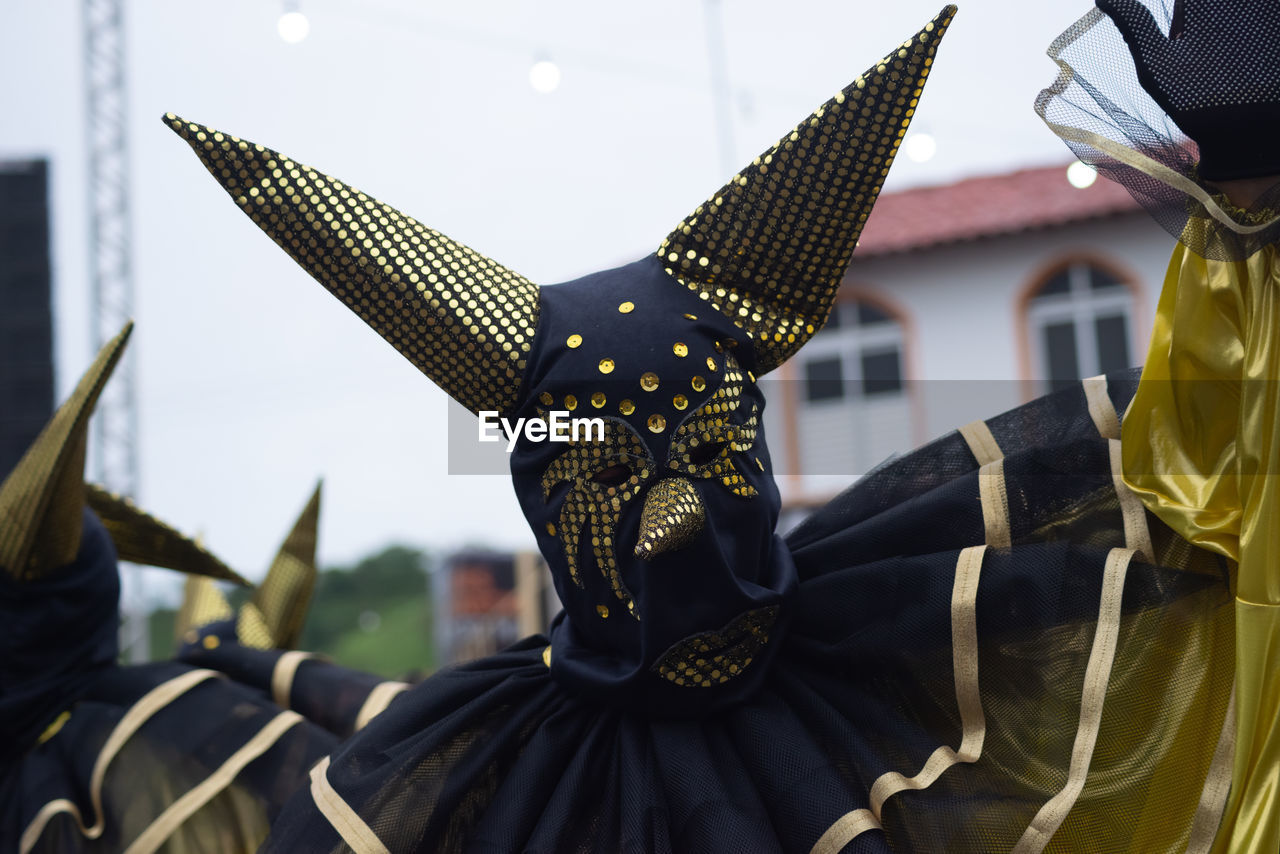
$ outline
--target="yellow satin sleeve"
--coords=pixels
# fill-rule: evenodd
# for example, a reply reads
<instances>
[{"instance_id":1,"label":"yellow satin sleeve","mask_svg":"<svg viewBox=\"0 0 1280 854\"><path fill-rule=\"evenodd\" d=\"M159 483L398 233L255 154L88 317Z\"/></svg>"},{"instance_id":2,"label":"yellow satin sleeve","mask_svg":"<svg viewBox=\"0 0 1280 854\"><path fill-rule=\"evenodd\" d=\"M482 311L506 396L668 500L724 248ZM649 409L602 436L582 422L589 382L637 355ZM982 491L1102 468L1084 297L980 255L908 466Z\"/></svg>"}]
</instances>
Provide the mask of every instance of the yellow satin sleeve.
<instances>
[{"instance_id":1,"label":"yellow satin sleeve","mask_svg":"<svg viewBox=\"0 0 1280 854\"><path fill-rule=\"evenodd\" d=\"M1152 512L1188 540L1238 562L1236 614L1236 742L1231 793L1213 851L1274 853L1280 849L1280 476L1280 396L1280 257L1274 244L1239 262L1208 261L1180 245L1175 251L1165 281L1141 383L1123 421L1122 452L1125 480Z\"/></svg>"}]
</instances>

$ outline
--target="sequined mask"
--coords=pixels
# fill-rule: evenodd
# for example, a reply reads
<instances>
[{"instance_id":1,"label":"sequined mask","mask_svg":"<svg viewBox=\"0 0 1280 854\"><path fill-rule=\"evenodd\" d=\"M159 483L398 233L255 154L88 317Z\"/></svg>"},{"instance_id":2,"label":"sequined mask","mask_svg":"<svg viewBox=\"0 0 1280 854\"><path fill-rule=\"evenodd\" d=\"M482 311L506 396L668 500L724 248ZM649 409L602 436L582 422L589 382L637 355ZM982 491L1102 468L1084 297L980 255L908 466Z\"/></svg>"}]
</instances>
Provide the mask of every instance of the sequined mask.
<instances>
[{"instance_id":1,"label":"sequined mask","mask_svg":"<svg viewBox=\"0 0 1280 854\"><path fill-rule=\"evenodd\" d=\"M561 444L520 439L511 458L516 493L550 566L568 617L553 633L553 669L568 669L570 681L599 682L599 659L579 681L571 673L585 665L583 657L607 651L612 680L635 685L661 681L679 688L720 684L752 666L794 581L773 534L780 506L761 426L764 400L754 380L754 351L739 328L674 283L657 258L543 289L539 332L526 377L530 394L520 415L545 419L556 409L603 420L603 434ZM701 644L714 653L689 658L689 649ZM751 613L750 630L736 620Z\"/></svg>"},{"instance_id":2,"label":"sequined mask","mask_svg":"<svg viewBox=\"0 0 1280 854\"><path fill-rule=\"evenodd\" d=\"M740 469L753 463L763 471L759 457L750 457L758 431L760 404L743 405L744 372L728 352L721 362L708 356L706 372L722 370L718 389L707 397L707 381L700 373L688 379L690 393L701 391L705 401L676 424L669 424L663 414L651 414L643 423L648 432L669 434L667 459L659 463L641 433L625 418L605 416L603 436L598 440L584 431L542 474L543 499L548 502L561 485L569 487L561 502L558 522L548 524L548 533L555 531L563 546L569 578L579 587L585 586L579 572L579 554L588 533L594 562L609 583L615 596L633 617L639 618L634 599L619 576L617 550L617 527L625 506L656 477L667 476L656 484L644 502L638 538L631 552L642 561L687 545L705 526L707 512L692 481L715 480L732 494L749 499L759 494ZM689 397L677 391L671 403L678 410L689 409ZM660 382L648 371L640 381L656 390ZM619 408L634 416L635 404L624 397ZM544 419L550 412L545 399L536 409ZM608 401L603 390L591 393L593 401ZM596 611L607 614L609 605L602 603ZM683 342L676 343L676 353L688 348Z\"/></svg>"}]
</instances>

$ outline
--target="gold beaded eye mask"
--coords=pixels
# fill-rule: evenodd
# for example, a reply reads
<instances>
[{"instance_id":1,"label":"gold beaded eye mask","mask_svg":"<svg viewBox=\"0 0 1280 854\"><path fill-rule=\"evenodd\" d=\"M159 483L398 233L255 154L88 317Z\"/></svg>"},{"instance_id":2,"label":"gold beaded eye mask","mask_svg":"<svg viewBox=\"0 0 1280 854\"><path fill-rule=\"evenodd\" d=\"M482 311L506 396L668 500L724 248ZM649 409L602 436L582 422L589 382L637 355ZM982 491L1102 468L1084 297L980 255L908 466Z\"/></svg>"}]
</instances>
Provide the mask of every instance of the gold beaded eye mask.
<instances>
[{"instance_id":1,"label":"gold beaded eye mask","mask_svg":"<svg viewBox=\"0 0 1280 854\"><path fill-rule=\"evenodd\" d=\"M615 555L617 524L623 508L652 476L655 466L649 450L630 425L615 418L605 420L604 441L582 441L575 443L548 467L542 478L543 498L548 501L557 485L569 484L554 530L563 546L569 577L579 588L584 586L579 561L584 537L589 537L596 565L609 584L614 596L629 613L637 617L635 602L621 580Z\"/></svg>"},{"instance_id":2,"label":"gold beaded eye mask","mask_svg":"<svg viewBox=\"0 0 1280 854\"><path fill-rule=\"evenodd\" d=\"M667 468L695 479L717 479L736 496L749 497L757 494L740 469L755 443L759 422L759 407L753 403L745 414L742 394L745 375L731 354L724 356L724 377L721 385L709 399L681 423L673 435ZM757 459L755 465L762 466Z\"/></svg>"},{"instance_id":3,"label":"gold beaded eye mask","mask_svg":"<svg viewBox=\"0 0 1280 854\"><path fill-rule=\"evenodd\" d=\"M745 499L759 494L742 472L758 433L759 408L753 401L744 419L743 374L732 354L723 358L723 377L719 388L672 430L666 458L660 466L639 430L627 421L613 416L604 419L603 437L597 441L587 437L570 443L568 449L547 467L541 479L543 500L548 502L559 486L567 484L557 522L548 523L548 533L560 538L570 579L580 588L584 585L579 559L588 540L595 564L621 606L638 619L637 605L619 574L617 550L628 549L643 560L685 545L703 529L706 508L690 480L714 480L729 493ZM668 474L650 490L643 507L639 533L635 544L618 542L618 523L627 505L658 473ZM547 417L546 402L539 400L538 416ZM752 457L761 472L764 465Z\"/></svg>"}]
</instances>

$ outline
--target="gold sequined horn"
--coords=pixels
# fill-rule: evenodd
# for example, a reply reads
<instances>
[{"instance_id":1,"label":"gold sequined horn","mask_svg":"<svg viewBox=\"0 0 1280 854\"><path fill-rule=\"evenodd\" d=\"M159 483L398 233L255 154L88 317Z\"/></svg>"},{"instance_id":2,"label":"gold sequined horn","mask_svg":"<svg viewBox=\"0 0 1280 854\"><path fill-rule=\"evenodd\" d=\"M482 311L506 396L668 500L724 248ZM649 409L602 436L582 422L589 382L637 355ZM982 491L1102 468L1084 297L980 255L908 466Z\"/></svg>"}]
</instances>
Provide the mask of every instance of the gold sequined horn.
<instances>
[{"instance_id":1,"label":"gold sequined horn","mask_svg":"<svg viewBox=\"0 0 1280 854\"><path fill-rule=\"evenodd\" d=\"M103 347L66 402L62 404L11 473L0 484L0 567L18 581L33 581L55 569L72 563L78 553L82 532L82 514L85 501L84 471L88 422L100 394L120 358L133 328L129 321L119 334Z\"/></svg>"},{"instance_id":2,"label":"gold sequined horn","mask_svg":"<svg viewBox=\"0 0 1280 854\"><path fill-rule=\"evenodd\" d=\"M175 621L175 637L178 643L196 643L200 638L200 629L210 624L235 617L236 641L243 646L259 649L269 649L275 646L271 634L261 613L252 602L244 603L238 614L234 613L227 599L207 576L191 576L184 588L184 596ZM205 646L212 648L220 643L219 637L211 635L204 639Z\"/></svg>"},{"instance_id":3,"label":"gold sequined horn","mask_svg":"<svg viewBox=\"0 0 1280 854\"><path fill-rule=\"evenodd\" d=\"M243 646L259 649L270 649L278 646L267 624L265 617L255 604L251 601L242 605L236 619L236 640Z\"/></svg>"},{"instance_id":4,"label":"gold sequined horn","mask_svg":"<svg viewBox=\"0 0 1280 854\"><path fill-rule=\"evenodd\" d=\"M250 583L193 539L184 535L162 521L142 510L128 498L114 494L93 483L86 486L86 499L91 509L96 513L111 537L121 560L147 565L172 569L191 574L232 581L246 587Z\"/></svg>"},{"instance_id":5,"label":"gold sequined horn","mask_svg":"<svg viewBox=\"0 0 1280 854\"><path fill-rule=\"evenodd\" d=\"M175 639L180 643L184 642L193 643L198 639L198 629L211 623L231 618L233 611L227 599L208 577L200 576L189 576L184 587L184 596L175 620Z\"/></svg>"},{"instance_id":6,"label":"gold sequined horn","mask_svg":"<svg viewBox=\"0 0 1280 854\"><path fill-rule=\"evenodd\" d=\"M957 8L949 4L921 31L867 71L729 181L679 225L664 241L658 252L673 277L698 294L752 337L758 361L757 373L765 373L788 359L824 324L860 234L912 118L939 43Z\"/></svg>"},{"instance_id":7,"label":"gold sequined horn","mask_svg":"<svg viewBox=\"0 0 1280 854\"><path fill-rule=\"evenodd\" d=\"M297 647L316 582L316 570L315 559L322 484L318 484L274 559L265 578L253 595L252 603L261 614L273 647L289 649Z\"/></svg>"},{"instance_id":8,"label":"gold sequined horn","mask_svg":"<svg viewBox=\"0 0 1280 854\"><path fill-rule=\"evenodd\" d=\"M187 141L212 174L250 218L306 270L432 380L469 409L507 411L515 404L538 317L538 287L529 280L343 183L272 150L168 114L163 121Z\"/></svg>"}]
</instances>

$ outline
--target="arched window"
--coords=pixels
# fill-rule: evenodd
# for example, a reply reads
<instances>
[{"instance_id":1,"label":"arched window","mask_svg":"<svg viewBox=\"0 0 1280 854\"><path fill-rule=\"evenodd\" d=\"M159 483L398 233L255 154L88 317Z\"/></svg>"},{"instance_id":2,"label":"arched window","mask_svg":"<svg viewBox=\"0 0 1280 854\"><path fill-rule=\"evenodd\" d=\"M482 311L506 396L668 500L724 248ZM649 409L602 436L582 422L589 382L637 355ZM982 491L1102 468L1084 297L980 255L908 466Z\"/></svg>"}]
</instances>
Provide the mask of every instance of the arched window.
<instances>
[{"instance_id":1,"label":"arched window","mask_svg":"<svg viewBox=\"0 0 1280 854\"><path fill-rule=\"evenodd\" d=\"M1072 384L1082 378L1131 367L1134 357L1130 331L1134 305L1132 290L1112 272L1087 261L1071 262L1048 277L1033 291L1027 304L1027 326L1031 344L1032 372L1038 391L1051 391Z\"/></svg>"},{"instance_id":2,"label":"arched window","mask_svg":"<svg viewBox=\"0 0 1280 854\"><path fill-rule=\"evenodd\" d=\"M797 356L796 424L802 474L853 476L862 474L891 454L908 449L913 436L906 385L904 324L878 303L856 299L836 302L826 326L817 333Z\"/></svg>"},{"instance_id":3,"label":"arched window","mask_svg":"<svg viewBox=\"0 0 1280 854\"><path fill-rule=\"evenodd\" d=\"M868 302L840 302L835 306L825 327L817 333L804 350L804 401L808 403L872 397L901 393L903 388L902 363L903 338L900 324L888 313Z\"/></svg>"}]
</instances>

